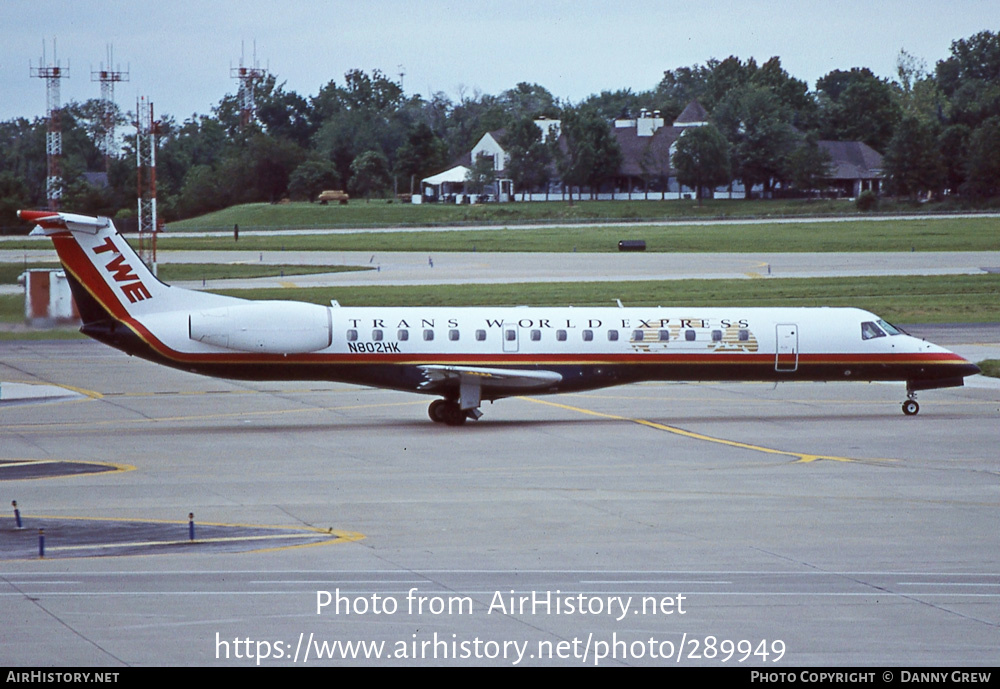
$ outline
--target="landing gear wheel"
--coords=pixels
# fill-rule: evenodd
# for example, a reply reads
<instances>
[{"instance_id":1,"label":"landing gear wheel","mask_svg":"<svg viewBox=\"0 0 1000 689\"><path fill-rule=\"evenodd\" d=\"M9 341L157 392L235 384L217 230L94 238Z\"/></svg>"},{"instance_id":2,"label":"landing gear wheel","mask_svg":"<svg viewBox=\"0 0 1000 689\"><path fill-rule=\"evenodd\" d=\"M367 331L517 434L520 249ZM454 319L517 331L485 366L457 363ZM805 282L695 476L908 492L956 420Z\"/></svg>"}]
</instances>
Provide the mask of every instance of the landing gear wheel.
<instances>
[{"instance_id":1,"label":"landing gear wheel","mask_svg":"<svg viewBox=\"0 0 1000 689\"><path fill-rule=\"evenodd\" d=\"M428 414L431 420L436 423L443 423L444 419L442 415L442 408L447 402L443 399L436 399L429 405Z\"/></svg>"},{"instance_id":2,"label":"landing gear wheel","mask_svg":"<svg viewBox=\"0 0 1000 689\"><path fill-rule=\"evenodd\" d=\"M905 415L910 416L916 415L919 411L919 404L915 401L917 400L909 399L902 403L902 410Z\"/></svg>"},{"instance_id":3,"label":"landing gear wheel","mask_svg":"<svg viewBox=\"0 0 1000 689\"><path fill-rule=\"evenodd\" d=\"M467 418L467 412L461 409L457 402L442 399L438 399L431 403L428 409L428 414L432 421L445 424L451 426L459 426L464 424Z\"/></svg>"}]
</instances>

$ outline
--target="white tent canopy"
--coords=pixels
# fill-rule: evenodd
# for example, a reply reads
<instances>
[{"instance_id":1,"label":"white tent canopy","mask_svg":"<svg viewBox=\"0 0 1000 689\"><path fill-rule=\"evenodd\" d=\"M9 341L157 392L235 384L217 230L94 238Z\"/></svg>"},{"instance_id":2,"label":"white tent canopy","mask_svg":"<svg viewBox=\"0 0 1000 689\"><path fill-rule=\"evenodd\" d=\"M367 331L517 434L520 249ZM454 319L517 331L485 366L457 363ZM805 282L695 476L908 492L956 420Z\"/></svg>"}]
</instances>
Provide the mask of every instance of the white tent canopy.
<instances>
[{"instance_id":1,"label":"white tent canopy","mask_svg":"<svg viewBox=\"0 0 1000 689\"><path fill-rule=\"evenodd\" d=\"M469 169L461 164L457 166L421 180L421 186L422 192L418 198L422 201L455 200L461 203L465 190L465 184Z\"/></svg>"},{"instance_id":2,"label":"white tent canopy","mask_svg":"<svg viewBox=\"0 0 1000 689\"><path fill-rule=\"evenodd\" d=\"M469 170L466 166L459 165L455 167L427 178L422 179L422 183L437 186L445 182L452 183L464 183L467 177Z\"/></svg>"}]
</instances>

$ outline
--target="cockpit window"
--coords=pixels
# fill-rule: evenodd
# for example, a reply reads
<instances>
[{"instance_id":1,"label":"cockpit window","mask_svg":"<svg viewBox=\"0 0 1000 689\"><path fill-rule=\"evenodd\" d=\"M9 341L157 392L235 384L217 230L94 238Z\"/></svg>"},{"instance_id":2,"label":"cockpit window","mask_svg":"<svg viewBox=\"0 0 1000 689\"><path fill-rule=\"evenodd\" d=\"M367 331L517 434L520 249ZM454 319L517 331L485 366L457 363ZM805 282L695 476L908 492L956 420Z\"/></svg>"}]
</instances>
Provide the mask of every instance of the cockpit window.
<instances>
[{"instance_id":1,"label":"cockpit window","mask_svg":"<svg viewBox=\"0 0 1000 689\"><path fill-rule=\"evenodd\" d=\"M868 340L880 337L884 337L885 333L873 322L864 322L861 324L862 340Z\"/></svg>"},{"instance_id":2,"label":"cockpit window","mask_svg":"<svg viewBox=\"0 0 1000 689\"><path fill-rule=\"evenodd\" d=\"M880 318L877 322L879 327L891 336L906 334L902 329L895 326L881 319Z\"/></svg>"}]
</instances>

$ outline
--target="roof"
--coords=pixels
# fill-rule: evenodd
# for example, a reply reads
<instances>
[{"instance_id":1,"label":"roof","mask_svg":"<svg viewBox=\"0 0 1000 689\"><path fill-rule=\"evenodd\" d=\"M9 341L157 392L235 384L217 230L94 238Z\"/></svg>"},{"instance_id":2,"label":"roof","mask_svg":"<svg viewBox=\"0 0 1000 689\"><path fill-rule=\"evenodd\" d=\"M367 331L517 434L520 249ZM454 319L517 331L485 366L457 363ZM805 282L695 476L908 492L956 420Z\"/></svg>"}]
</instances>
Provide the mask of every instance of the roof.
<instances>
[{"instance_id":1,"label":"roof","mask_svg":"<svg viewBox=\"0 0 1000 689\"><path fill-rule=\"evenodd\" d=\"M882 178L883 156L862 141L838 141L820 140L817 144L829 154L831 159L829 179L848 179L852 180Z\"/></svg>"},{"instance_id":2,"label":"roof","mask_svg":"<svg viewBox=\"0 0 1000 689\"><path fill-rule=\"evenodd\" d=\"M678 125L703 123L708 121L708 113L704 108L696 99L689 103L675 120L673 124Z\"/></svg>"},{"instance_id":3,"label":"roof","mask_svg":"<svg viewBox=\"0 0 1000 689\"><path fill-rule=\"evenodd\" d=\"M614 128L612 132L618 143L622 153L622 162L618 170L618 174L639 177L646 175L658 175L669 174L670 167L670 148L684 130L678 127L664 126L659 128L652 136L638 136L636 128Z\"/></svg>"}]
</instances>

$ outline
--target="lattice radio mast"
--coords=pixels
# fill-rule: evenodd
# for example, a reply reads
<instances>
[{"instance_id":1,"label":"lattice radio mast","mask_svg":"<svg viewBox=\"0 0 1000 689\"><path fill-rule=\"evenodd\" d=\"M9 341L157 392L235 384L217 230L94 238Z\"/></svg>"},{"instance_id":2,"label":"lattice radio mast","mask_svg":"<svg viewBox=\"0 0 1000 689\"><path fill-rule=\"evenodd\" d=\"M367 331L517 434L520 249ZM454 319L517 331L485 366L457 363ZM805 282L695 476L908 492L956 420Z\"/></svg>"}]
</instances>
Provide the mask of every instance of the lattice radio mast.
<instances>
[{"instance_id":1,"label":"lattice radio mast","mask_svg":"<svg viewBox=\"0 0 1000 689\"><path fill-rule=\"evenodd\" d=\"M105 157L105 170L110 172L110 161L117 149L115 140L116 114L114 100L114 83L129 81L129 72L120 70L113 67L113 47L107 46L107 70L102 63L98 71L91 71L91 82L99 81L101 85L102 119L102 136L99 147Z\"/></svg>"},{"instance_id":2,"label":"lattice radio mast","mask_svg":"<svg viewBox=\"0 0 1000 689\"><path fill-rule=\"evenodd\" d=\"M160 122L154 119L152 103L141 96L137 101L135 126L137 130L136 143L138 225L139 237L139 254L156 275L156 235L159 230L156 201L156 138L159 133Z\"/></svg>"},{"instance_id":3,"label":"lattice radio mast","mask_svg":"<svg viewBox=\"0 0 1000 689\"><path fill-rule=\"evenodd\" d=\"M244 66L244 53L243 46L241 42L241 55L239 67L230 67L231 77L239 80L238 101L240 109L240 125L243 129L255 120L255 87L264 80L268 74L267 70L259 67L256 55L256 43L254 41L253 65L249 67Z\"/></svg>"},{"instance_id":4,"label":"lattice radio mast","mask_svg":"<svg viewBox=\"0 0 1000 689\"><path fill-rule=\"evenodd\" d=\"M69 62L64 70L56 57L56 42L54 37L53 42L53 63L46 61L45 44L43 39L43 53L37 69L29 64L30 76L45 79L47 86L47 105L48 125L46 137L47 172L46 192L49 210L57 210L62 193L61 163L62 151L62 139L60 93L60 79L69 77Z\"/></svg>"}]
</instances>

